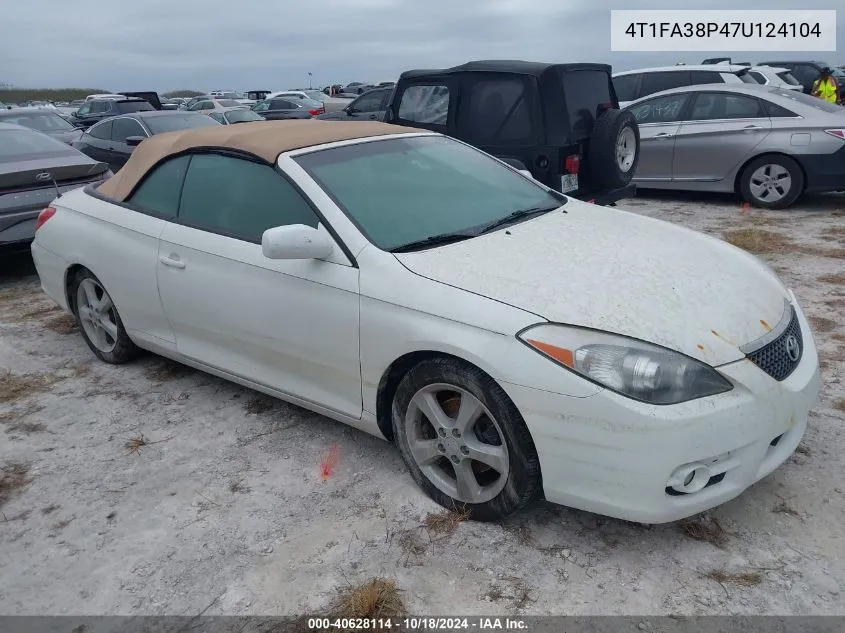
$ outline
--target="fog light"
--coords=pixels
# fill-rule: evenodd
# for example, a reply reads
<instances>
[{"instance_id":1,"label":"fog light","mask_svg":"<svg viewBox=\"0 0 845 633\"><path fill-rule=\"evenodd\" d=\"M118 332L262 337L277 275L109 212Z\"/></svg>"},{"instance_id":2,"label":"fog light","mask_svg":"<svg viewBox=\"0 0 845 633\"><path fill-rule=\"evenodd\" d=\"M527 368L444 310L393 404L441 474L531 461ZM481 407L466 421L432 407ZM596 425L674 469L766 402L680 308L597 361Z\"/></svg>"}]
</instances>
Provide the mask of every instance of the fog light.
<instances>
[{"instance_id":1,"label":"fog light","mask_svg":"<svg viewBox=\"0 0 845 633\"><path fill-rule=\"evenodd\" d=\"M711 470L704 464L697 463L683 466L677 469L668 480L667 487L678 493L689 494L699 491L706 487L711 477Z\"/></svg>"}]
</instances>

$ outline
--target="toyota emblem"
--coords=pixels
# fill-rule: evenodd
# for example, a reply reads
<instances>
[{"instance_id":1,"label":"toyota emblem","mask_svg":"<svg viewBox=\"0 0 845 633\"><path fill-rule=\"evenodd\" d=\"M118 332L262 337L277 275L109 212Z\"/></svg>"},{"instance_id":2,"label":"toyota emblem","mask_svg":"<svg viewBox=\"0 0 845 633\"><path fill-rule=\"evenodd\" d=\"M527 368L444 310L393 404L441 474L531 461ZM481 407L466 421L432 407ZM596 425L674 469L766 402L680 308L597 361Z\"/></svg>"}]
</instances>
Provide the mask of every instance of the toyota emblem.
<instances>
[{"instance_id":1,"label":"toyota emblem","mask_svg":"<svg viewBox=\"0 0 845 633\"><path fill-rule=\"evenodd\" d=\"M35 179L38 181L44 181L51 180L53 175L49 172L42 172L35 175Z\"/></svg>"},{"instance_id":2,"label":"toyota emblem","mask_svg":"<svg viewBox=\"0 0 845 633\"><path fill-rule=\"evenodd\" d=\"M785 341L785 349L788 356L792 362L796 362L800 359L801 349L800 344L796 336L790 334Z\"/></svg>"}]
</instances>

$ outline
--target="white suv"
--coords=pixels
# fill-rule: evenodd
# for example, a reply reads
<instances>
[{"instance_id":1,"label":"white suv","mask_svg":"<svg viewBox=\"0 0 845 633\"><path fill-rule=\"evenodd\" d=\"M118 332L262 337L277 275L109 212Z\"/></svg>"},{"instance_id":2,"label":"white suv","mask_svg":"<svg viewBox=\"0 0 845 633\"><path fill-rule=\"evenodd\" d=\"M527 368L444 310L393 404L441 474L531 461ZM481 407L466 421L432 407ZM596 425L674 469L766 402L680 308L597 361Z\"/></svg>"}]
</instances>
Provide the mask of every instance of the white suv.
<instances>
[{"instance_id":1,"label":"white suv","mask_svg":"<svg viewBox=\"0 0 845 633\"><path fill-rule=\"evenodd\" d=\"M624 107L634 100L665 90L699 84L730 83L736 84L741 83L759 84L751 74L748 66L738 65L710 65L681 65L624 71L613 75L613 83L620 107Z\"/></svg>"}]
</instances>

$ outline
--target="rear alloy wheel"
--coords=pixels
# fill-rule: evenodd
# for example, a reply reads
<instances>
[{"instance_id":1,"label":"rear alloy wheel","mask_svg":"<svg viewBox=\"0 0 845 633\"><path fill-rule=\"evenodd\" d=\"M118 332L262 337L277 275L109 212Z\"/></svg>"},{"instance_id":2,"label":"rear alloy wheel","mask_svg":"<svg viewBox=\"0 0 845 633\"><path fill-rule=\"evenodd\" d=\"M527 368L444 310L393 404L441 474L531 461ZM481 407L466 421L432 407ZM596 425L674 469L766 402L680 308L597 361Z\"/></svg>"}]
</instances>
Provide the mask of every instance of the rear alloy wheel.
<instances>
[{"instance_id":1,"label":"rear alloy wheel","mask_svg":"<svg viewBox=\"0 0 845 633\"><path fill-rule=\"evenodd\" d=\"M118 364L126 362L136 357L139 351L127 334L113 301L99 280L90 271L84 270L79 272L74 280L71 292L74 311L86 342L96 356L107 363Z\"/></svg>"},{"instance_id":2,"label":"rear alloy wheel","mask_svg":"<svg viewBox=\"0 0 845 633\"><path fill-rule=\"evenodd\" d=\"M598 187L615 189L628 185L634 176L640 155L640 138L638 125L633 114L627 110L608 109L599 116L595 122L589 142L589 150L588 161L591 175Z\"/></svg>"},{"instance_id":3,"label":"rear alloy wheel","mask_svg":"<svg viewBox=\"0 0 845 633\"><path fill-rule=\"evenodd\" d=\"M537 454L526 426L515 406L497 384L480 370L451 359L434 359L420 364L407 373L398 387L393 404L394 434L404 460L416 482L437 502L447 508L465 508L474 519L497 520L530 503L540 493L540 475Z\"/></svg>"},{"instance_id":4,"label":"rear alloy wheel","mask_svg":"<svg viewBox=\"0 0 845 633\"><path fill-rule=\"evenodd\" d=\"M804 184L804 175L796 161L786 156L771 155L773 156L763 156L749 163L743 171L740 180L740 192L744 200L755 206L771 209L781 209L789 207L799 196L803 190Z\"/></svg>"}]
</instances>

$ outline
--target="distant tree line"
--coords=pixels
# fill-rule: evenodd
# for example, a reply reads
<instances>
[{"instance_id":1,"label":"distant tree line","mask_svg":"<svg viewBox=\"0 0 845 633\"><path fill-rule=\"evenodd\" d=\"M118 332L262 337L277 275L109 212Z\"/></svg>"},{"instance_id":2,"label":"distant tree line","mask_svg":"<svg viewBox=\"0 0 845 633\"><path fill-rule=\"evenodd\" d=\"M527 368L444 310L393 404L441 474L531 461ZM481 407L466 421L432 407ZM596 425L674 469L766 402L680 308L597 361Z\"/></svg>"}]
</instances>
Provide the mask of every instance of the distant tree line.
<instances>
[{"instance_id":1,"label":"distant tree line","mask_svg":"<svg viewBox=\"0 0 845 633\"><path fill-rule=\"evenodd\" d=\"M69 102L74 100L83 99L89 94L107 93L111 91L100 88L69 88L55 89L33 88L29 89L21 88L0 88L0 102L11 104L23 103L29 101L40 101ZM176 90L162 94L166 97L189 97L198 96L205 93L192 90Z\"/></svg>"}]
</instances>

